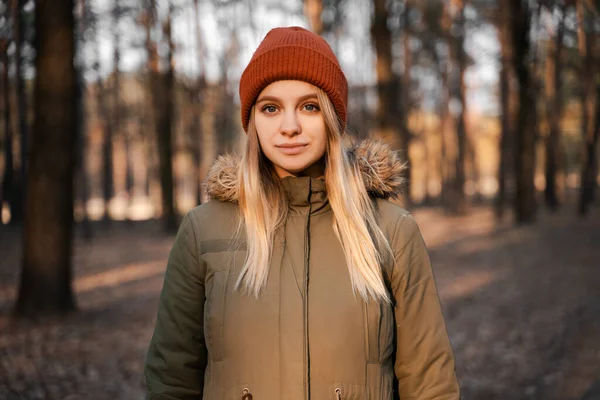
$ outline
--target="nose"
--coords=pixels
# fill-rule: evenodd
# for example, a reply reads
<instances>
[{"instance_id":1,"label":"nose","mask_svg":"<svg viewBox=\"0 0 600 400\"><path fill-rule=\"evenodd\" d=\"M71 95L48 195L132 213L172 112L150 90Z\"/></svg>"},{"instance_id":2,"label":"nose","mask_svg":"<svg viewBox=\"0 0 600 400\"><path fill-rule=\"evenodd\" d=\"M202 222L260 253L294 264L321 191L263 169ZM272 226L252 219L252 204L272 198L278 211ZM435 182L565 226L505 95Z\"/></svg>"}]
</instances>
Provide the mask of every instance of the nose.
<instances>
[{"instance_id":1,"label":"nose","mask_svg":"<svg viewBox=\"0 0 600 400\"><path fill-rule=\"evenodd\" d=\"M280 132L284 135L293 136L297 135L301 133L301 127L296 113L293 109L289 111L286 111L283 115L283 119L280 128Z\"/></svg>"}]
</instances>

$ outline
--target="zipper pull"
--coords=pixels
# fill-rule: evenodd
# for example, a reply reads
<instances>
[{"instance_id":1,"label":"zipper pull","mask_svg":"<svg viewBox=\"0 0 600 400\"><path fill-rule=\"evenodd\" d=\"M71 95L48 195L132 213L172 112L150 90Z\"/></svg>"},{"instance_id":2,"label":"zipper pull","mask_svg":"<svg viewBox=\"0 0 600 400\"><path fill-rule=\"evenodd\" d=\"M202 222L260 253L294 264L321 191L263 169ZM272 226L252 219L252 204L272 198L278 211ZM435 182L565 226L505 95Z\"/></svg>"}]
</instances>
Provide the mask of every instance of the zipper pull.
<instances>
[{"instance_id":1,"label":"zipper pull","mask_svg":"<svg viewBox=\"0 0 600 400\"><path fill-rule=\"evenodd\" d=\"M336 400L342 400L341 394L341 390L340 388L336 388L335 390L336 396Z\"/></svg>"},{"instance_id":2,"label":"zipper pull","mask_svg":"<svg viewBox=\"0 0 600 400\"><path fill-rule=\"evenodd\" d=\"M248 388L244 388L243 391L243 393L242 400L252 400L253 398L253 397Z\"/></svg>"}]
</instances>

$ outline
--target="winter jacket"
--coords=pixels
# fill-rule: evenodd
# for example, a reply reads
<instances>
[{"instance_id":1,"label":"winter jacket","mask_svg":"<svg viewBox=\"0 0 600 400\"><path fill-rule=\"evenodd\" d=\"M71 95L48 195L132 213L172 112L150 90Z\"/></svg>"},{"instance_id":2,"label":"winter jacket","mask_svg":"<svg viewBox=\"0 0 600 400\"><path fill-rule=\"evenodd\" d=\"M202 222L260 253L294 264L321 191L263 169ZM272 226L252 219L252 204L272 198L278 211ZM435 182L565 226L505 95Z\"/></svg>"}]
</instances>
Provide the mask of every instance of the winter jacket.
<instances>
[{"instance_id":1,"label":"winter jacket","mask_svg":"<svg viewBox=\"0 0 600 400\"><path fill-rule=\"evenodd\" d=\"M375 204L381 229L389 240L394 255L383 266L384 278L392 299L392 304L367 302L353 292L344 253L333 229L333 215L323 179L307 177L285 177L281 181L287 195L289 210L285 226L275 239L267 284L258 299L234 287L247 253L244 238L232 241L239 217L236 185L238 160L231 157L221 158L211 171L207 187L213 199L189 212L183 220L169 257L155 328L146 359L145 374L149 399L260 400L345 400L349 399L390 400L395 399L443 400L460 399L452 352L426 247L414 218L406 210L387 199L400 189L402 163L386 145L368 141L351 150L362 172L366 187Z\"/></svg>"}]
</instances>

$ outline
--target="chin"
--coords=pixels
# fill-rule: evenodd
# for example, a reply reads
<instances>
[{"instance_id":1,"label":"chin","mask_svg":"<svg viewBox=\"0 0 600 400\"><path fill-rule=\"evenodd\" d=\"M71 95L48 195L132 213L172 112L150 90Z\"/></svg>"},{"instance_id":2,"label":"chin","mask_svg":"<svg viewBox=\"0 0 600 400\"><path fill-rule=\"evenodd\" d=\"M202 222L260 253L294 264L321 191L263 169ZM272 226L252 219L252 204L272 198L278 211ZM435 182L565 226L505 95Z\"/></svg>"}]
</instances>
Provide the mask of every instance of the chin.
<instances>
[{"instance_id":1,"label":"chin","mask_svg":"<svg viewBox=\"0 0 600 400\"><path fill-rule=\"evenodd\" d=\"M278 167L292 174L297 174L305 170L313 164L309 161L300 161L300 160L292 162L288 160L280 160L280 162L277 162Z\"/></svg>"},{"instance_id":2,"label":"chin","mask_svg":"<svg viewBox=\"0 0 600 400\"><path fill-rule=\"evenodd\" d=\"M292 165L288 165L282 164L284 165L279 165L280 168L285 170L292 174L296 174L300 173L305 170L310 166L309 164L295 165L297 164Z\"/></svg>"}]
</instances>

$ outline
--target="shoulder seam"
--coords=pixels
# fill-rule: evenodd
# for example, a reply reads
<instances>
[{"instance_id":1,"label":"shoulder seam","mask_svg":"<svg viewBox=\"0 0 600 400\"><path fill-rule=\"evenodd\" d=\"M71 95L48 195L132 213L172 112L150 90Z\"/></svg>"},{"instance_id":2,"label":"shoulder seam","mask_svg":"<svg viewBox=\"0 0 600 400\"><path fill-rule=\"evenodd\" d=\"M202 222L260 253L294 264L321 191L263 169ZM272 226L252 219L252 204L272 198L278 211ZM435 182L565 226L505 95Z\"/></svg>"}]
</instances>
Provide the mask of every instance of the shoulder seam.
<instances>
[{"instance_id":1,"label":"shoulder seam","mask_svg":"<svg viewBox=\"0 0 600 400\"><path fill-rule=\"evenodd\" d=\"M394 225L394 229L392 237L391 242L394 243L397 233L405 222L406 218L409 214L408 212L398 217ZM392 276L392 278L394 274L396 269L396 254L392 248L393 256Z\"/></svg>"},{"instance_id":2,"label":"shoulder seam","mask_svg":"<svg viewBox=\"0 0 600 400\"><path fill-rule=\"evenodd\" d=\"M194 246L196 262L198 264L200 263L198 251L198 244L196 232L194 225L194 221L190 214L194 211L190 209L186 215L185 219L186 218L188 219L191 226L192 231L194 240Z\"/></svg>"},{"instance_id":3,"label":"shoulder seam","mask_svg":"<svg viewBox=\"0 0 600 400\"><path fill-rule=\"evenodd\" d=\"M394 252L394 264L392 270L392 277L396 270L396 258L397 254L403 253L406 248L412 241L415 235L420 230L416 229L410 236L406 242L398 252ZM411 213L407 211L407 212L400 217L399 220L402 219L402 221L398 227L398 221L396 222L394 234L394 241L398 231L400 230L409 216L412 217Z\"/></svg>"}]
</instances>

